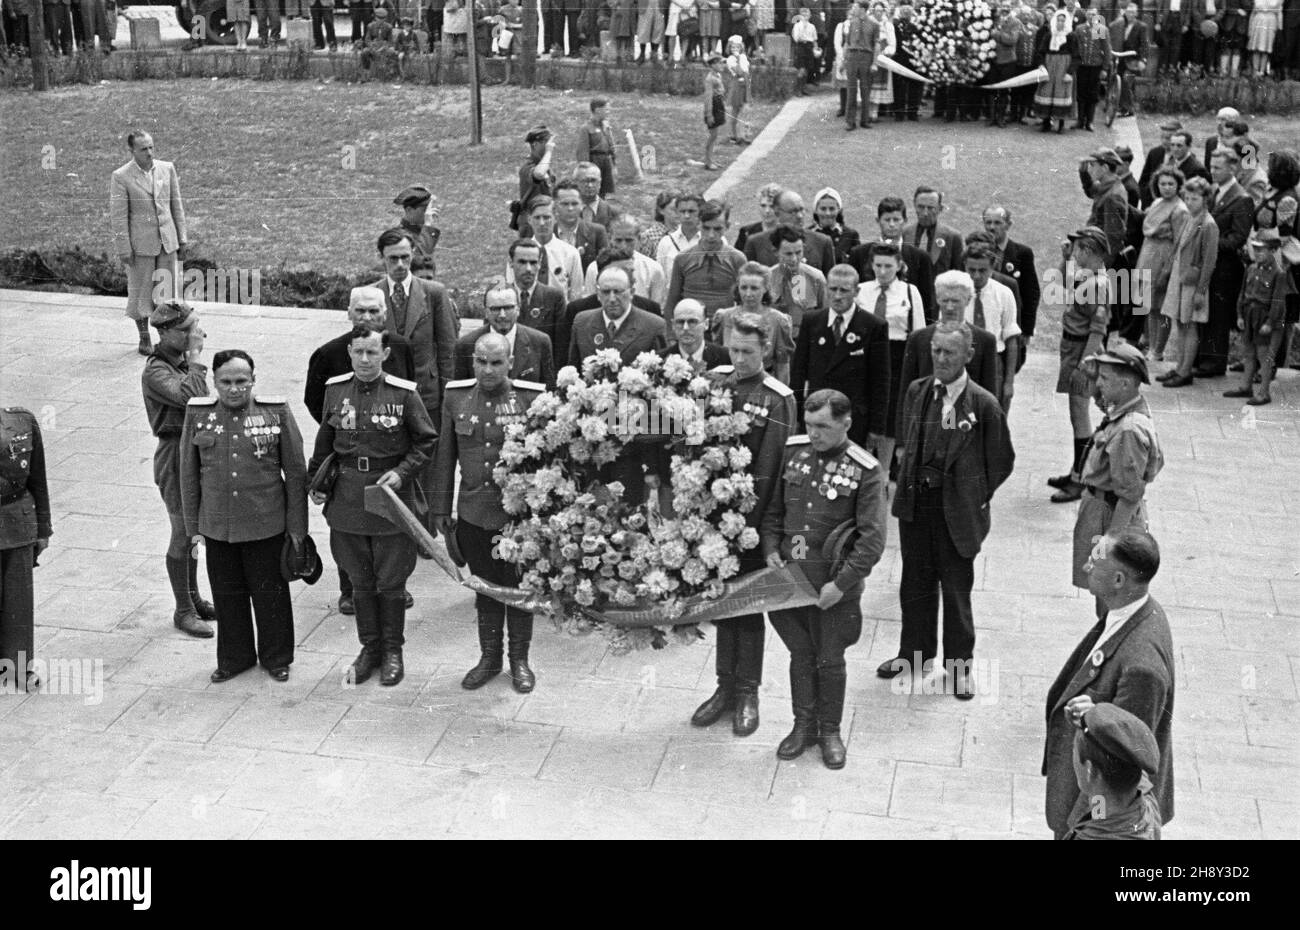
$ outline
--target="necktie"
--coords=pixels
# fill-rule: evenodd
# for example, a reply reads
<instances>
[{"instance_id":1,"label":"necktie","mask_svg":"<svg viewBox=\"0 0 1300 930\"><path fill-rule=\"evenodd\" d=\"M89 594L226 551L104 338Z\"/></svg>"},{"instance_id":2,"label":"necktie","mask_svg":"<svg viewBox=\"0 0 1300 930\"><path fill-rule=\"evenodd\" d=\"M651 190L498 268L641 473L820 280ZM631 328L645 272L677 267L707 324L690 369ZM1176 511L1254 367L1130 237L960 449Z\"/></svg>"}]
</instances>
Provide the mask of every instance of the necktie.
<instances>
[{"instance_id":1,"label":"necktie","mask_svg":"<svg viewBox=\"0 0 1300 930\"><path fill-rule=\"evenodd\" d=\"M520 292L520 306L521 310L526 310L530 307L531 295L531 290Z\"/></svg>"},{"instance_id":2,"label":"necktie","mask_svg":"<svg viewBox=\"0 0 1300 930\"><path fill-rule=\"evenodd\" d=\"M404 327L406 304L406 293L402 284L396 284L392 290L391 299L393 306L395 320L399 328Z\"/></svg>"},{"instance_id":3,"label":"necktie","mask_svg":"<svg viewBox=\"0 0 1300 930\"><path fill-rule=\"evenodd\" d=\"M881 286L875 305L875 315L883 321L887 319L887 292L885 288Z\"/></svg>"},{"instance_id":4,"label":"necktie","mask_svg":"<svg viewBox=\"0 0 1300 930\"><path fill-rule=\"evenodd\" d=\"M843 335L844 323L844 318L843 314L837 312L834 314L835 318L832 328L832 334L834 343L838 345Z\"/></svg>"},{"instance_id":5,"label":"necktie","mask_svg":"<svg viewBox=\"0 0 1300 930\"><path fill-rule=\"evenodd\" d=\"M617 328L614 322L608 321L606 328L606 335L609 344L612 348L617 334Z\"/></svg>"},{"instance_id":6,"label":"necktie","mask_svg":"<svg viewBox=\"0 0 1300 930\"><path fill-rule=\"evenodd\" d=\"M974 324L981 329L987 329L982 299L981 292L977 291L974 300Z\"/></svg>"}]
</instances>

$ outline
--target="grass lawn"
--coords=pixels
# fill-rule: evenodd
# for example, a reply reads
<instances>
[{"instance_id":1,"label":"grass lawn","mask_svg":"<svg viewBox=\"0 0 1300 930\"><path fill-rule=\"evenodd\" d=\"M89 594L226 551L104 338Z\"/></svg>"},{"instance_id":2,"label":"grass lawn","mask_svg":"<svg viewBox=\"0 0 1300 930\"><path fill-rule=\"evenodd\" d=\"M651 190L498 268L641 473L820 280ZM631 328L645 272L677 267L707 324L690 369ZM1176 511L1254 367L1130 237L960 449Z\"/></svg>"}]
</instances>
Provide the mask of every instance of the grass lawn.
<instances>
[{"instance_id":1,"label":"grass lawn","mask_svg":"<svg viewBox=\"0 0 1300 930\"><path fill-rule=\"evenodd\" d=\"M502 87L483 88L484 145L469 147L468 88L192 80L59 88L40 96L27 92L0 95L0 117L9 140L0 173L8 220L0 225L0 250L80 245L93 253L111 249L107 216L110 173L130 158L122 139L131 127L147 128L155 137L157 157L176 162L186 206L190 243L199 254L227 267L303 266L323 271L357 272L377 262L374 244L379 232L401 218L391 198L408 184L424 182L437 194L443 236L437 252L440 280L464 293L476 293L501 270L510 240L507 205L517 194L517 170L528 153L522 137L530 126L543 121L559 134L560 173L573 167L575 131L588 115L587 94ZM686 158L701 159L704 131L700 98L612 94L612 110L620 148L620 168L629 163L622 132L631 127L639 145L655 145L660 169L640 184L620 183L618 201L649 219L655 195L666 186L703 190L717 175L685 165ZM754 134L777 112L776 103L756 103L746 110Z\"/></svg>"}]
</instances>

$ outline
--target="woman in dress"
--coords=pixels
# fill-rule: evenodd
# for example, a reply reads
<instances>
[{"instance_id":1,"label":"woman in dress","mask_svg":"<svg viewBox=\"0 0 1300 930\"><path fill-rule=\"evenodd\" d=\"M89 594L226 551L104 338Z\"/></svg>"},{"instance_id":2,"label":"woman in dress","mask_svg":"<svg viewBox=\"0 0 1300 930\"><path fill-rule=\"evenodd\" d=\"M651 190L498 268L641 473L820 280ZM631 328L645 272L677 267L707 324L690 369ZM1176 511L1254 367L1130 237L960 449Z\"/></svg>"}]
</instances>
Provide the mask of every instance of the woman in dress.
<instances>
[{"instance_id":1,"label":"woman in dress","mask_svg":"<svg viewBox=\"0 0 1300 930\"><path fill-rule=\"evenodd\" d=\"M1251 4L1251 0L1216 0L1217 12L1214 17L1219 26L1218 42L1221 50L1219 63L1221 73L1226 76L1235 76L1239 71L1242 52L1246 44Z\"/></svg>"},{"instance_id":2,"label":"woman in dress","mask_svg":"<svg viewBox=\"0 0 1300 930\"><path fill-rule=\"evenodd\" d=\"M880 105L892 105L893 100L891 72L877 65L872 72L872 80L868 98L868 123L877 121ZM883 0L875 0L870 7L869 16L879 24L879 35L876 52L877 57L893 57L897 47L895 31Z\"/></svg>"},{"instance_id":3,"label":"woman in dress","mask_svg":"<svg viewBox=\"0 0 1300 930\"><path fill-rule=\"evenodd\" d=\"M733 35L728 39L727 76L727 123L729 128L731 144L744 146L749 144L739 129L739 116L748 100L750 76L750 63L745 51L745 45L741 36Z\"/></svg>"},{"instance_id":4,"label":"woman in dress","mask_svg":"<svg viewBox=\"0 0 1300 930\"><path fill-rule=\"evenodd\" d=\"M758 262L748 262L739 269L735 291L736 305L716 310L709 324L710 340L725 348L729 347L732 335L731 319L739 312L751 313L761 319L769 337L763 351L764 370L788 386L790 378L790 362L795 346L791 316L767 304L769 269Z\"/></svg>"},{"instance_id":5,"label":"woman in dress","mask_svg":"<svg viewBox=\"0 0 1300 930\"><path fill-rule=\"evenodd\" d=\"M847 264L849 260L849 253L861 243L859 231L845 225L843 214L843 202L841 196L835 189L827 187L816 193L813 203L814 222L809 228L828 236L834 244L835 260L837 264Z\"/></svg>"},{"instance_id":6,"label":"woman in dress","mask_svg":"<svg viewBox=\"0 0 1300 930\"><path fill-rule=\"evenodd\" d=\"M1269 74L1270 60L1277 32L1281 27L1281 16L1282 0L1254 0L1253 9L1249 19L1247 47L1252 54L1252 70L1254 74L1261 76Z\"/></svg>"},{"instance_id":7,"label":"woman in dress","mask_svg":"<svg viewBox=\"0 0 1300 930\"><path fill-rule=\"evenodd\" d=\"M1143 221L1143 245L1136 264L1137 271L1145 273L1146 286L1140 288L1141 301L1134 301L1133 315L1147 315L1146 339L1155 360L1163 360L1164 347L1168 337L1168 318L1161 313L1172 267L1175 247L1188 214L1187 206L1180 197L1185 178L1181 171L1171 166L1164 166L1156 172L1150 183L1155 198Z\"/></svg>"},{"instance_id":8,"label":"woman in dress","mask_svg":"<svg viewBox=\"0 0 1300 930\"><path fill-rule=\"evenodd\" d=\"M250 4L249 0L226 0L226 15L227 21L234 24L237 42L236 48L242 50L247 49L247 39L249 32L251 19ZM266 28L264 24L260 28Z\"/></svg>"},{"instance_id":9,"label":"woman in dress","mask_svg":"<svg viewBox=\"0 0 1300 930\"><path fill-rule=\"evenodd\" d=\"M637 63L658 58L659 44L664 40L665 28L664 0L640 0L639 6L636 37L640 47L637 59ZM671 56L671 47L666 52Z\"/></svg>"},{"instance_id":10,"label":"woman in dress","mask_svg":"<svg viewBox=\"0 0 1300 930\"><path fill-rule=\"evenodd\" d=\"M839 106L836 116L841 118L845 116L847 104L847 74L845 62L845 39L847 34L848 24L847 19L838 23L833 31L832 40L835 55L832 70L832 88L838 91Z\"/></svg>"},{"instance_id":11,"label":"woman in dress","mask_svg":"<svg viewBox=\"0 0 1300 930\"><path fill-rule=\"evenodd\" d=\"M783 190L782 185L775 183L768 183L758 190L757 201L761 218L759 222L743 226L739 230L734 248L743 252L747 241L750 237L754 237L771 232L778 224L774 206L775 199Z\"/></svg>"},{"instance_id":12,"label":"woman in dress","mask_svg":"<svg viewBox=\"0 0 1300 930\"><path fill-rule=\"evenodd\" d=\"M697 0L696 4L699 18L699 34L702 56L706 59L718 50L722 31L722 17L720 0Z\"/></svg>"},{"instance_id":13,"label":"woman in dress","mask_svg":"<svg viewBox=\"0 0 1300 930\"><path fill-rule=\"evenodd\" d=\"M678 228L680 223L675 204L680 192L674 189L667 189L659 193L656 198L653 222L644 228L639 234L637 250L651 258L656 258L658 245L661 239L670 232Z\"/></svg>"},{"instance_id":14,"label":"woman in dress","mask_svg":"<svg viewBox=\"0 0 1300 930\"><path fill-rule=\"evenodd\" d=\"M694 5L694 0L669 0L664 33L664 58L671 63L679 55L674 46L679 45L679 25L683 12L692 9ZM680 56L684 61L686 57L685 49L681 49Z\"/></svg>"},{"instance_id":15,"label":"woman in dress","mask_svg":"<svg viewBox=\"0 0 1300 930\"><path fill-rule=\"evenodd\" d=\"M752 0L751 5L753 13L754 33L754 41L758 55L765 56L764 38L766 33L775 29L775 0Z\"/></svg>"},{"instance_id":16,"label":"woman in dress","mask_svg":"<svg viewBox=\"0 0 1300 930\"><path fill-rule=\"evenodd\" d=\"M1065 119L1072 114L1074 98L1075 43L1072 33L1072 20L1068 11L1062 10L1056 12L1039 30L1036 38L1035 59L1039 65L1045 67L1048 73L1047 79L1040 83L1033 100L1042 119L1041 132L1050 132L1052 119L1057 119L1057 133L1063 132Z\"/></svg>"},{"instance_id":17,"label":"woman in dress","mask_svg":"<svg viewBox=\"0 0 1300 930\"><path fill-rule=\"evenodd\" d=\"M610 35L615 41L617 61L621 63L631 58L632 42L637 30L637 11L636 0L613 0L611 10L609 29Z\"/></svg>"},{"instance_id":18,"label":"woman in dress","mask_svg":"<svg viewBox=\"0 0 1300 930\"><path fill-rule=\"evenodd\" d=\"M1201 177L1194 177L1184 184L1182 194L1189 212L1184 222L1177 242L1162 310L1163 315L1169 318L1171 328L1166 354L1177 355L1176 367L1158 378L1168 387L1183 387L1193 383L1192 370L1199 344L1198 324L1208 322L1208 289L1217 259L1219 234L1217 225L1206 209L1211 185Z\"/></svg>"}]
</instances>

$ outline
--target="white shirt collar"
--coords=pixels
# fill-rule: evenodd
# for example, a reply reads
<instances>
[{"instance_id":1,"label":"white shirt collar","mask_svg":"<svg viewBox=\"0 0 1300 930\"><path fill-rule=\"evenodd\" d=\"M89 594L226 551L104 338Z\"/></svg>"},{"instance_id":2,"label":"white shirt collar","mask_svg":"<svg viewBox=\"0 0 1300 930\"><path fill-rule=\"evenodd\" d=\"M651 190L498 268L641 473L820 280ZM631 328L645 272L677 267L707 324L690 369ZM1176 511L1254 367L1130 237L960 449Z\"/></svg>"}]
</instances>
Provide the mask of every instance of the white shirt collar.
<instances>
[{"instance_id":1,"label":"white shirt collar","mask_svg":"<svg viewBox=\"0 0 1300 930\"><path fill-rule=\"evenodd\" d=\"M935 383L944 387L945 391L944 400L946 405L953 405L967 387L969 380L968 374L964 368L959 377L949 384L944 385L936 379Z\"/></svg>"},{"instance_id":2,"label":"white shirt collar","mask_svg":"<svg viewBox=\"0 0 1300 930\"><path fill-rule=\"evenodd\" d=\"M702 341L696 351L692 353L681 353L688 361L695 362L699 362L703 361L704 351L704 342ZM680 350L680 343L679 345L679 352Z\"/></svg>"},{"instance_id":3,"label":"white shirt collar","mask_svg":"<svg viewBox=\"0 0 1300 930\"><path fill-rule=\"evenodd\" d=\"M602 308L602 318L606 331L612 323L616 332L620 330L622 326L628 319L631 315L631 308L616 320L612 320Z\"/></svg>"},{"instance_id":4,"label":"white shirt collar","mask_svg":"<svg viewBox=\"0 0 1300 930\"><path fill-rule=\"evenodd\" d=\"M1111 609L1107 615L1102 633L1094 646L1094 651L1101 646L1104 642L1113 637L1114 633L1148 602L1150 597L1149 592L1126 606Z\"/></svg>"},{"instance_id":5,"label":"white shirt collar","mask_svg":"<svg viewBox=\"0 0 1300 930\"><path fill-rule=\"evenodd\" d=\"M844 330L847 332L856 309L856 303L854 303L842 314ZM837 311L830 309L828 315L828 319L827 326L833 328L837 317Z\"/></svg>"}]
</instances>

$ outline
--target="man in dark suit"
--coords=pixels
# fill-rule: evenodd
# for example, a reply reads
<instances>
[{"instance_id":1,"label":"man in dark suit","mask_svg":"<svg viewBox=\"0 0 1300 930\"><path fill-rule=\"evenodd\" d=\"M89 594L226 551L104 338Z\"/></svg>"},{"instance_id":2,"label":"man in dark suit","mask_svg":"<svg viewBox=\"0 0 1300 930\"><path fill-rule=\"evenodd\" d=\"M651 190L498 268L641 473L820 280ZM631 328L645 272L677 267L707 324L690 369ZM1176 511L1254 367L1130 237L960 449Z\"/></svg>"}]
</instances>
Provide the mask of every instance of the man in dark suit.
<instances>
[{"instance_id":1,"label":"man in dark suit","mask_svg":"<svg viewBox=\"0 0 1300 930\"><path fill-rule=\"evenodd\" d=\"M1181 131L1183 127L1178 119L1167 119L1160 124L1161 143L1147 151L1138 183L1141 207L1145 210L1154 202L1155 194L1151 189L1151 182L1157 170L1164 166L1172 134Z\"/></svg>"},{"instance_id":2,"label":"man in dark suit","mask_svg":"<svg viewBox=\"0 0 1300 930\"><path fill-rule=\"evenodd\" d=\"M1004 414L996 398L971 380L964 369L972 354L972 328L966 323L941 323L932 340L933 377L913 381L899 406L898 438L902 449L893 514L898 518L903 566L900 590L902 629L898 656L885 661L876 671L881 678L892 678L906 671L927 671L936 654L940 594L943 602L943 647L945 666L952 677L952 694L965 701L975 696L971 672L975 635L970 596L974 581L974 560L990 528L990 502L996 490L1011 474L1015 457Z\"/></svg>"},{"instance_id":3,"label":"man in dark suit","mask_svg":"<svg viewBox=\"0 0 1300 930\"><path fill-rule=\"evenodd\" d=\"M509 345L512 362L509 374L510 378L542 383L549 389L554 386L555 378L553 351L549 337L544 333L519 324L519 299L515 290L507 285L497 285L485 294L484 303L487 322L482 328L462 336L456 343L455 380L474 378L473 355L478 338L492 330L503 336Z\"/></svg>"},{"instance_id":4,"label":"man in dark suit","mask_svg":"<svg viewBox=\"0 0 1300 930\"><path fill-rule=\"evenodd\" d=\"M827 281L829 308L804 316L791 365L790 387L794 390L797 408L802 410L804 397L825 388L838 390L848 396L852 403L852 424L848 438L874 453L885 434L890 390L890 365L888 351L888 325L874 314L857 308L855 301L859 281L857 272L849 265L833 266Z\"/></svg>"},{"instance_id":5,"label":"man in dark suit","mask_svg":"<svg viewBox=\"0 0 1300 930\"><path fill-rule=\"evenodd\" d=\"M919 378L930 377L933 372L932 343L937 323L911 333L906 344L898 382L890 387L903 395L912 382ZM996 397L998 393L996 337L986 329L974 327L972 331L972 356L965 366L970 379ZM960 271L960 284L944 285L939 296L939 322L958 323L962 321L966 306L972 301L974 291L968 275ZM901 438L901 434L896 429L895 436Z\"/></svg>"},{"instance_id":6,"label":"man in dark suit","mask_svg":"<svg viewBox=\"0 0 1300 930\"><path fill-rule=\"evenodd\" d=\"M561 288L540 283L538 279L542 252L541 244L532 239L516 239L508 249L515 287L519 297L520 319L523 325L546 334L552 345L554 368L557 369L567 362L567 334L562 343L558 341L565 328L566 294Z\"/></svg>"},{"instance_id":7,"label":"man in dark suit","mask_svg":"<svg viewBox=\"0 0 1300 930\"><path fill-rule=\"evenodd\" d=\"M632 306L632 280L627 268L611 266L602 270L597 280L597 295L602 308L580 312L574 319L567 363L580 368L584 359L601 349L617 349L625 365L631 364L640 353L650 351L658 352L667 346L665 321L660 317Z\"/></svg>"},{"instance_id":8,"label":"man in dark suit","mask_svg":"<svg viewBox=\"0 0 1300 930\"><path fill-rule=\"evenodd\" d=\"M1116 66L1121 77L1121 95L1119 103L1119 117L1133 116L1133 83L1135 76L1145 70L1150 51L1150 37L1147 24L1138 18L1139 8L1138 3L1130 2L1124 9L1123 18L1112 23L1110 29L1111 48L1116 52L1128 51L1136 52L1136 56L1116 59Z\"/></svg>"},{"instance_id":9,"label":"man in dark suit","mask_svg":"<svg viewBox=\"0 0 1300 930\"><path fill-rule=\"evenodd\" d=\"M1032 249L1028 246L1010 239L1009 234L1012 222L1009 210L999 204L985 208L982 219L985 230L992 238L992 249L1000 256L996 270L1011 278L1018 289L1020 313L1019 324L1025 340L1026 346L1034 331L1041 294L1040 282ZM1021 365L1026 353L1022 353Z\"/></svg>"},{"instance_id":10,"label":"man in dark suit","mask_svg":"<svg viewBox=\"0 0 1300 930\"><path fill-rule=\"evenodd\" d=\"M660 355L665 358L671 355L680 355L691 361L697 373L702 373L718 366L730 363L730 354L726 348L705 340L706 316L703 304L691 297L678 302L672 313L672 330L673 342L668 348L661 350Z\"/></svg>"},{"instance_id":11,"label":"man in dark suit","mask_svg":"<svg viewBox=\"0 0 1300 930\"><path fill-rule=\"evenodd\" d=\"M350 326L348 332L316 348L310 356L304 389L303 404L318 424L322 420L326 383L329 378L353 371L348 348L352 342L351 329L359 325L368 325L380 330L385 329L387 324L387 307L385 294L377 287L358 287L351 290L347 315ZM399 332L389 332L390 355L383 363L383 371L405 380L415 380L415 368L411 345Z\"/></svg>"},{"instance_id":12,"label":"man in dark suit","mask_svg":"<svg viewBox=\"0 0 1300 930\"><path fill-rule=\"evenodd\" d=\"M1208 209L1219 230L1218 257L1210 280L1207 323L1201 324L1201 336L1196 368L1193 373L1198 377L1222 377L1227 367L1230 335L1237 318L1237 306L1245 272L1241 254L1254 222L1255 205L1236 178L1239 167L1239 157L1233 148L1221 147L1213 153L1210 169L1212 180L1216 187L1210 198Z\"/></svg>"},{"instance_id":13,"label":"man in dark suit","mask_svg":"<svg viewBox=\"0 0 1300 930\"><path fill-rule=\"evenodd\" d=\"M826 275L835 264L835 246L829 236L811 229L804 229L806 209L802 196L792 190L783 190L772 202L779 224L804 232L804 262ZM778 247L768 234L747 237L744 248L744 255L750 261L756 261L770 268L778 263Z\"/></svg>"},{"instance_id":14,"label":"man in dark suit","mask_svg":"<svg viewBox=\"0 0 1300 930\"><path fill-rule=\"evenodd\" d=\"M880 241L896 245L900 248L903 263L899 273L899 279L915 285L920 293L927 323L935 319L935 309L933 283L934 273L929 255L922 249L906 241L903 234L907 221L906 203L899 197L885 197L878 203L877 220L880 231ZM869 241L852 249L847 262L854 267L863 282L874 280L874 270L872 262L872 250L875 242Z\"/></svg>"},{"instance_id":15,"label":"man in dark suit","mask_svg":"<svg viewBox=\"0 0 1300 930\"><path fill-rule=\"evenodd\" d=\"M607 229L605 225L592 223L582 218L583 206L577 182L571 179L562 179L555 185L554 196L555 223L554 236L578 249L581 259L581 266L584 270L608 244Z\"/></svg>"},{"instance_id":16,"label":"man in dark suit","mask_svg":"<svg viewBox=\"0 0 1300 930\"><path fill-rule=\"evenodd\" d=\"M616 212L609 202L599 195L603 181L600 167L590 162L580 162L576 167L574 178L580 192L582 203L580 214L583 219L607 229Z\"/></svg>"},{"instance_id":17,"label":"man in dark suit","mask_svg":"<svg viewBox=\"0 0 1300 930\"><path fill-rule=\"evenodd\" d=\"M1174 788L1171 734L1175 691L1174 652L1170 628L1163 609L1147 591L1160 565L1159 547L1145 530L1129 527L1100 538L1087 565L1090 590L1109 611L1087 634L1066 661L1046 697L1046 737L1042 773L1046 778L1046 821L1058 840L1090 809L1089 799L1079 792L1072 760L1075 728L1087 728L1087 714L1096 704L1113 704L1141 719L1155 735L1161 759L1151 786L1164 824L1174 817Z\"/></svg>"},{"instance_id":18,"label":"man in dark suit","mask_svg":"<svg viewBox=\"0 0 1300 930\"><path fill-rule=\"evenodd\" d=\"M567 347L571 339L574 320L583 312L599 309L603 304L596 288L599 273L612 266L622 267L632 280L634 291L631 298L631 307L662 318L663 310L659 304L634 292L639 280L635 271L636 262L634 254L625 250L605 249L596 259L597 276L592 280L592 293L568 303L557 331L557 337L566 347L562 360L557 363L557 368L569 363Z\"/></svg>"},{"instance_id":19,"label":"man in dark suit","mask_svg":"<svg viewBox=\"0 0 1300 930\"><path fill-rule=\"evenodd\" d=\"M1171 134L1166 157L1166 164L1176 168L1184 174L1185 180L1198 176L1212 182L1210 175L1204 164L1199 161L1191 151L1193 140L1192 135L1184 130L1180 130Z\"/></svg>"},{"instance_id":20,"label":"man in dark suit","mask_svg":"<svg viewBox=\"0 0 1300 930\"><path fill-rule=\"evenodd\" d=\"M935 277L947 270L961 270L961 255L963 248L963 239L960 233L952 227L939 223L939 218L944 209L942 193L931 187L921 185L914 192L913 205L917 222L906 227L902 233L904 240L926 252L931 262L931 272Z\"/></svg>"}]
</instances>

